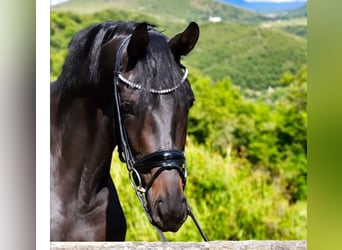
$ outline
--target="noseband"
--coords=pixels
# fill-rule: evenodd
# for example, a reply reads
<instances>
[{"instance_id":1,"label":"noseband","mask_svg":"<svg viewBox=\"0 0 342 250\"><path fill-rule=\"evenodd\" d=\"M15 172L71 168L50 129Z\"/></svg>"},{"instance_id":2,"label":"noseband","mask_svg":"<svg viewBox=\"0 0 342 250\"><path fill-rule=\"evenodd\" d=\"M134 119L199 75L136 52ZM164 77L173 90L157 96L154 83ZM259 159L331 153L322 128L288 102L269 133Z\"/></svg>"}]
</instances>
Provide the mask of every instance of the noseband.
<instances>
[{"instance_id":1,"label":"noseband","mask_svg":"<svg viewBox=\"0 0 342 250\"><path fill-rule=\"evenodd\" d=\"M140 84L135 83L125 78L120 71L123 53L127 47L131 37L129 34L122 42L117 52L114 71L114 112L116 129L118 130L118 150L120 160L125 163L128 170L131 184L137 195L151 223L152 223L152 219L147 202L146 195L153 183L162 172L168 170L177 170L183 182L183 189L185 188L187 175L186 174L186 162L184 152L173 149L168 149L155 152L144 156L143 158L136 160L132 153L127 134L121 115L120 109L121 99L120 101L119 85L120 81L134 89L139 89L148 91L154 94L168 94L174 91L184 83L187 78L188 70L182 65L179 66L185 71L181 81L181 82L173 87L166 89L146 89ZM143 187L140 174L150 172L153 168L158 168L150 180L145 187ZM188 214L192 217L204 240L208 240L199 226L188 205L187 206ZM159 234L163 241L166 241L165 237L159 228L156 227Z\"/></svg>"},{"instance_id":2,"label":"noseband","mask_svg":"<svg viewBox=\"0 0 342 250\"><path fill-rule=\"evenodd\" d=\"M166 150L164 151L159 151L148 155L144 157L135 163L135 168L140 172L148 172L152 169L158 167L159 168L152 177L148 184L146 185L145 189L146 193L152 185L156 179L162 172L166 170L170 170L174 169L178 171L179 174L182 179L183 185L184 190L186 183L186 175L185 158L183 153L177 150Z\"/></svg>"}]
</instances>

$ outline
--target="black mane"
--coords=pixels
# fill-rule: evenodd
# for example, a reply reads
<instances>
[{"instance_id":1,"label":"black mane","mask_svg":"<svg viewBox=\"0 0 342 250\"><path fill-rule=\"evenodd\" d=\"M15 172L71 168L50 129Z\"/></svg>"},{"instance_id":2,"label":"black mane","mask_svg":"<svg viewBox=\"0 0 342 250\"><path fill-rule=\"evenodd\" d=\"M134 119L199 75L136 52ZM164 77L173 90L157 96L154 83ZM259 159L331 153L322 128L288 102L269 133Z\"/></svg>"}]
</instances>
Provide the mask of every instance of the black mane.
<instances>
[{"instance_id":1,"label":"black mane","mask_svg":"<svg viewBox=\"0 0 342 250\"><path fill-rule=\"evenodd\" d=\"M68 55L63 66L62 72L58 80L63 83L63 88L76 87L82 84L93 85L97 83L99 79L98 69L101 49L102 45L110 40L115 36L120 35L126 35L132 33L138 23L132 22L112 21L102 23L93 25L77 33L70 42ZM116 58L114 54L112 58Z\"/></svg>"}]
</instances>

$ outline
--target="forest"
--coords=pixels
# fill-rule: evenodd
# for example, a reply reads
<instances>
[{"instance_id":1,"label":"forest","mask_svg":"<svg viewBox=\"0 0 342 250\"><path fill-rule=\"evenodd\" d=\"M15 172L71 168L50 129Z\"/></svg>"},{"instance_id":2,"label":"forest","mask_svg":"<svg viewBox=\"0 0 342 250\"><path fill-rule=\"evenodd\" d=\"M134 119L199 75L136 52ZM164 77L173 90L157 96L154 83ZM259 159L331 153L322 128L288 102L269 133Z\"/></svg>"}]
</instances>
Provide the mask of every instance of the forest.
<instances>
[{"instance_id":1,"label":"forest","mask_svg":"<svg viewBox=\"0 0 342 250\"><path fill-rule=\"evenodd\" d=\"M185 192L190 205L210 240L226 240L275 239L279 240L296 239L306 239L307 235L307 88L306 38L280 29L262 29L257 25L227 21L215 24L201 19L199 23L201 31L200 43L183 62L189 68L189 78L196 100L190 111L188 122L188 136L186 150L188 173L188 183ZM76 32L94 23L113 19L155 22L169 37L185 27L187 20L167 22L145 13L105 10L92 13L80 13L68 11L54 10L51 13L51 81L55 81L60 73L70 40ZM158 234L148 221L130 185L127 171L114 152L111 171L127 219L128 227L126 241L159 241ZM178 233L166 233L167 239L173 241L201 241L200 235L189 218Z\"/></svg>"}]
</instances>

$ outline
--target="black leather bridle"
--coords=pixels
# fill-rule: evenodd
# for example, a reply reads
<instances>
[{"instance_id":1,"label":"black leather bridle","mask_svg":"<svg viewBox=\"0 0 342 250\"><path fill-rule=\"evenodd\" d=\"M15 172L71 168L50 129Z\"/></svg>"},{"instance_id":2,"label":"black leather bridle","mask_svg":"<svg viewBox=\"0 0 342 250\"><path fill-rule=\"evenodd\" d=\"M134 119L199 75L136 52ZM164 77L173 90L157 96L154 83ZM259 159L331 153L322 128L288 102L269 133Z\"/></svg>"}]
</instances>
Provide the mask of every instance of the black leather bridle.
<instances>
[{"instance_id":1,"label":"black leather bridle","mask_svg":"<svg viewBox=\"0 0 342 250\"><path fill-rule=\"evenodd\" d=\"M115 123L119 133L118 134L119 140L118 145L119 157L122 162L126 163L128 170L133 173L131 175L131 181L133 185L135 184L139 190L144 190L145 193L152 185L155 179L164 171L174 169L178 171L183 182L183 186L185 187L186 181L186 163L184 153L178 150L172 149L158 151L145 156L138 160L135 159L132 153L127 135L120 112L120 102L121 104L119 89L118 87L120 80L134 88L139 89L143 88L141 85L134 83L123 77L120 71L122 57L123 53L129 42L130 36L127 36L122 42L117 52L114 73L114 97L115 101L114 105ZM139 174L140 173L145 172L145 173L156 167L160 167L153 176L148 184L143 188ZM175 87L169 89L155 90L151 93L160 94L168 94L175 90Z\"/></svg>"},{"instance_id":2,"label":"black leather bridle","mask_svg":"<svg viewBox=\"0 0 342 250\"><path fill-rule=\"evenodd\" d=\"M129 142L126 130L121 116L120 107L121 102L119 90L119 83L122 82L135 89L143 89L143 86L130 81L123 76L120 71L123 54L129 43L131 35L128 35L121 43L117 52L114 71L114 112L115 126L117 131L119 159L125 163L128 170L131 184L136 193L138 198L142 205L148 218L152 224L151 214L148 207L146 195L153 183L163 171L174 169L178 171L183 183L183 189L185 188L187 176L186 173L186 159L183 151L172 149L161 150L147 155L140 159L136 160L132 153ZM171 88L158 90L154 89L147 90L154 94L169 94L178 88L186 80L187 74L187 70L183 65L179 65L185 72L180 84ZM159 168L154 174L149 182L144 187L141 180L140 173L148 172L157 167ZM208 241L204 233L200 227L188 204L187 205L188 214L192 217L204 240ZM159 228L157 226L156 228L162 240L166 241L165 237Z\"/></svg>"}]
</instances>

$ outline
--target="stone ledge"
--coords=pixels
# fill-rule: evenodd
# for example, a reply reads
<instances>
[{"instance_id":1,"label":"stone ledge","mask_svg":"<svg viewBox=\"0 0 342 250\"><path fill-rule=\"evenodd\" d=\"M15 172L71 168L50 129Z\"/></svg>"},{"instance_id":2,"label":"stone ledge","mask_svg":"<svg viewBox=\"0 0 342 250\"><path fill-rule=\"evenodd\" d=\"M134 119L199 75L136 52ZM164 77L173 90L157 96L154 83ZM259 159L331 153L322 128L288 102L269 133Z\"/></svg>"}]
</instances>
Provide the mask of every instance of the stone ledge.
<instances>
[{"instance_id":1,"label":"stone ledge","mask_svg":"<svg viewBox=\"0 0 342 250\"><path fill-rule=\"evenodd\" d=\"M225 250L307 250L307 241L303 240L299 241L298 240L290 241L273 241L269 240L263 241L250 240L248 241L221 241L199 242L169 242L165 243L159 242L119 242L115 243L111 242L50 242L50 250L121 250L148 250L152 249L169 250L177 249L192 250L213 250L217 249L220 250L224 249Z\"/></svg>"}]
</instances>

